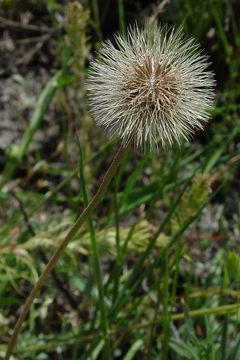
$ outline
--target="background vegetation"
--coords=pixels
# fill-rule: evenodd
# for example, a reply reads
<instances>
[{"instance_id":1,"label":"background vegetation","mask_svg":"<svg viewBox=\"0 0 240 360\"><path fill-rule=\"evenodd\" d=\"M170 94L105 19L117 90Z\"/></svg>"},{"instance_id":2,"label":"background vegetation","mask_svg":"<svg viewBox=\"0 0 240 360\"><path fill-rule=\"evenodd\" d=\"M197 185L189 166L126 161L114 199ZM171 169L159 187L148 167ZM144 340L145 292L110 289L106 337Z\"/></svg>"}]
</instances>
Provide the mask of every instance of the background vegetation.
<instances>
[{"instance_id":1,"label":"background vegetation","mask_svg":"<svg viewBox=\"0 0 240 360\"><path fill-rule=\"evenodd\" d=\"M215 71L217 83L216 106L212 120L192 142L157 155L152 154L130 153L121 167L109 193L92 217L68 247L32 308L18 343L14 359L200 359L240 359L239 317L240 303L240 219L239 184L240 142L239 130L240 64L240 2L236 0L166 0L162 1L118 0L59 1L1 0L0 19L1 40L0 89L0 203L0 358L4 356L5 349L20 309L42 269L72 222L96 190L116 148L117 139L108 143L104 134L95 125L89 113L84 82L89 63L103 38L111 38L115 31L126 32L126 25L137 20L141 25L147 17L176 26L182 25L186 33L197 38L210 56L211 68ZM96 238L101 261L102 277L98 271L98 263L92 246ZM98 296L99 286L104 288L104 296Z\"/></svg>"}]
</instances>

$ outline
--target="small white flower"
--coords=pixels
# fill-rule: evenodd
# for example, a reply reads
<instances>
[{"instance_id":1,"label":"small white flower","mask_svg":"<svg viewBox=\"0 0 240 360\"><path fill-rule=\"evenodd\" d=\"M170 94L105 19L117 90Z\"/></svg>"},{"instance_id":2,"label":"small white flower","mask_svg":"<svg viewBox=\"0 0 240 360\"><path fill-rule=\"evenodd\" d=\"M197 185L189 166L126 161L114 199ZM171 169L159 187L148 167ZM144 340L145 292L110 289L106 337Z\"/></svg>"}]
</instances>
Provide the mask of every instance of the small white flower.
<instances>
[{"instance_id":1,"label":"small white flower","mask_svg":"<svg viewBox=\"0 0 240 360\"><path fill-rule=\"evenodd\" d=\"M198 44L192 39L186 38L181 30L160 28L156 25L147 24L142 31L136 26L128 29L128 35L126 39L120 35L116 35L116 47L109 41L104 43L97 59L91 64L91 71L88 81L88 86L91 109L98 125L104 127L110 135L118 134L125 145L132 140L135 146L143 149L147 147L151 149L171 145L175 142L180 143L183 138L188 139L195 130L202 129L204 124L209 118L213 106L214 94L214 84L213 73L207 70L209 64L206 56L202 55Z\"/></svg>"}]
</instances>

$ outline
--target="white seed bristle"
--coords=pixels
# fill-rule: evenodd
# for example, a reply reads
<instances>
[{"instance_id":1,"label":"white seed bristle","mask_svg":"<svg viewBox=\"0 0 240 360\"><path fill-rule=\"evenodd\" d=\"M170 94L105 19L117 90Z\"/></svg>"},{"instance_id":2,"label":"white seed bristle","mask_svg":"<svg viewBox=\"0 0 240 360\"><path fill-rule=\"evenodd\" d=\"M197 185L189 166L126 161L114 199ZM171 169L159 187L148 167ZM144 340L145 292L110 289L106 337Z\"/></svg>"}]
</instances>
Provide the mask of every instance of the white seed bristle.
<instances>
[{"instance_id":1,"label":"white seed bristle","mask_svg":"<svg viewBox=\"0 0 240 360\"><path fill-rule=\"evenodd\" d=\"M187 139L193 134L195 130L202 129L205 122L209 119L214 100L214 76L212 72L207 70L209 64L206 56L202 55L198 44L191 38L186 38L181 30L161 28L156 25L147 24L142 31L136 26L128 29L128 35L126 39L120 35L116 35L116 47L109 41L103 44L97 60L93 61L90 75L88 79L88 86L90 102L90 107L98 125L104 127L110 135L118 134L125 145L132 140L135 146L144 149L148 147L152 149L169 146L175 142L180 143L183 138Z\"/></svg>"}]
</instances>

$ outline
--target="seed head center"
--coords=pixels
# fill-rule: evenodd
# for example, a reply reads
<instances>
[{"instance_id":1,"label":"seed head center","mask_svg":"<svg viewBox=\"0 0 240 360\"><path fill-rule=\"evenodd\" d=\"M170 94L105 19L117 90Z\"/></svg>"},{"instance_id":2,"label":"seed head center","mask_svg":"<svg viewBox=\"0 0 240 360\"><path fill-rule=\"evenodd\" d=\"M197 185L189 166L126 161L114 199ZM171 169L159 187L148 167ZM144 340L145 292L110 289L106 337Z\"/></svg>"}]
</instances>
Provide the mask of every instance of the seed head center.
<instances>
[{"instance_id":1,"label":"seed head center","mask_svg":"<svg viewBox=\"0 0 240 360\"><path fill-rule=\"evenodd\" d=\"M166 108L171 109L175 106L177 96L179 93L179 87L178 78L176 72L168 66L163 61L159 60L158 61L148 55L142 62L135 64L127 78L126 85L128 89L129 99L132 105L142 108L154 111L158 110L161 111Z\"/></svg>"}]
</instances>

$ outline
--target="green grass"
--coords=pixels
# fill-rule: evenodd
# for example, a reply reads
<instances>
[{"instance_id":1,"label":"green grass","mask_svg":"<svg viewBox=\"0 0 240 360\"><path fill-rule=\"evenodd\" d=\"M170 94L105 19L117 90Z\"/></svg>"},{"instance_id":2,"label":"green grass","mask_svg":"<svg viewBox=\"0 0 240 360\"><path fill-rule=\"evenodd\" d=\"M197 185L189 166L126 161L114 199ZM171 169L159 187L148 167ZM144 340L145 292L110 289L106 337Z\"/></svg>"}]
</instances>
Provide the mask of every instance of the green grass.
<instances>
[{"instance_id":1,"label":"green grass","mask_svg":"<svg viewBox=\"0 0 240 360\"><path fill-rule=\"evenodd\" d=\"M240 222L239 192L240 128L239 114L240 28L235 2L220 0L203 2L174 0L164 6L156 18L162 23L182 25L187 33L196 37L209 55L217 81L216 106L211 123L191 142L158 154L131 152L121 165L107 195L68 247L33 305L18 342L15 354L15 359L164 359L235 360L240 356L239 319L240 251L239 244ZM75 21L68 13L70 24L64 31L59 25L58 18L70 11L56 1L44 0L39 4L53 32L51 36L56 48L55 58L46 69L48 80L42 82L42 89L34 106L28 113L18 108L19 118L25 117L25 127L18 144L10 147L5 151L0 180L0 359L3 355L19 311L43 267L73 222L95 192L117 146L117 139L107 143L103 133L96 128L87 108L86 93L83 79L88 70L89 52L92 56L101 39L109 37L118 30L125 35L127 25L137 20L143 22L147 14L152 17L161 1L151 1L147 7L141 0L132 5L124 1L85 1L90 16L75 7ZM36 135L50 124L56 124L60 129L54 150L34 149ZM3 1L4 17L24 11L24 2ZM28 1L28 10L37 16L39 9L34 1ZM37 73L39 62L33 60L29 70ZM27 37L25 33L14 34L9 28L11 36ZM29 67L19 67L17 71L25 73ZM85 19L80 24L76 19Z\"/></svg>"}]
</instances>

